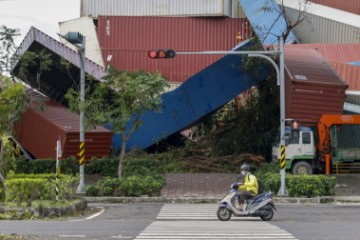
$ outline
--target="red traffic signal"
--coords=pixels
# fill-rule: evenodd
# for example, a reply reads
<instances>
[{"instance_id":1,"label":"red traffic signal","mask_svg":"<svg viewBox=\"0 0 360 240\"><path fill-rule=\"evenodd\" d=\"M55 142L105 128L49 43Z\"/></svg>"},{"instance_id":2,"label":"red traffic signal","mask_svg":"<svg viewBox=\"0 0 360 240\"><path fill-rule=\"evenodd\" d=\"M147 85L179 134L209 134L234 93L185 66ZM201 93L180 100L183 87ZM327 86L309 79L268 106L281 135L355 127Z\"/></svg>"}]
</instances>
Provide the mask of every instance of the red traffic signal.
<instances>
[{"instance_id":1,"label":"red traffic signal","mask_svg":"<svg viewBox=\"0 0 360 240\"><path fill-rule=\"evenodd\" d=\"M174 50L170 49L158 49L154 50L151 50L148 52L148 56L151 58L155 59L156 58L174 58L176 56L176 52Z\"/></svg>"},{"instance_id":2,"label":"red traffic signal","mask_svg":"<svg viewBox=\"0 0 360 240\"><path fill-rule=\"evenodd\" d=\"M296 120L294 120L293 119L292 124L291 126L292 130L298 131L300 127L300 122Z\"/></svg>"}]
</instances>

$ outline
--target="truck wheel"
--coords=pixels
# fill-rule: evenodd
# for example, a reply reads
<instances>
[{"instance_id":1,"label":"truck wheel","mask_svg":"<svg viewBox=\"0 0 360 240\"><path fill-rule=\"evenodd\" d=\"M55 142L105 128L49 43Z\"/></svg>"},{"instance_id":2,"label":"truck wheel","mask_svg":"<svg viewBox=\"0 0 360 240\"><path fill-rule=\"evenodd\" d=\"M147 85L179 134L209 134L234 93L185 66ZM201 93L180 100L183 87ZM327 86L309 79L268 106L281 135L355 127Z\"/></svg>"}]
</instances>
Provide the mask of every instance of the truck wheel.
<instances>
[{"instance_id":1,"label":"truck wheel","mask_svg":"<svg viewBox=\"0 0 360 240\"><path fill-rule=\"evenodd\" d=\"M308 162L302 161L298 161L300 162L295 163L293 167L292 168L292 174L312 174L313 172L313 170L311 166Z\"/></svg>"}]
</instances>

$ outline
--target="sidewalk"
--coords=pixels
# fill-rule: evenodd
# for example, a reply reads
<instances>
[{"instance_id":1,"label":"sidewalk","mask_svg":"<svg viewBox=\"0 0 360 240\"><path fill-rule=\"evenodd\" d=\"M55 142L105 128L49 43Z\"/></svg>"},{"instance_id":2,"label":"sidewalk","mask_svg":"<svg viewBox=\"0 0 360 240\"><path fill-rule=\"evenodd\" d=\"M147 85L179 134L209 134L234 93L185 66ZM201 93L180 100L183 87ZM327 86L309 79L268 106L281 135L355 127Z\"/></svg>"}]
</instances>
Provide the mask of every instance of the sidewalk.
<instances>
[{"instance_id":1,"label":"sidewalk","mask_svg":"<svg viewBox=\"0 0 360 240\"><path fill-rule=\"evenodd\" d=\"M165 175L166 183L162 190L159 197L150 197L146 196L138 197L86 197L87 202L101 202L105 201L118 202L129 202L136 203L144 202L191 203L218 203L225 195L229 190L231 183L236 182L237 174L205 173L169 173ZM347 195L326 197L306 198L277 197L275 193L274 200L275 204L314 204L339 202L346 203L360 203L360 196L350 188L355 186L349 186L348 192L342 185L341 192L342 194L349 193L349 196ZM356 177L360 178L360 174ZM356 193L356 197L352 195Z\"/></svg>"}]
</instances>

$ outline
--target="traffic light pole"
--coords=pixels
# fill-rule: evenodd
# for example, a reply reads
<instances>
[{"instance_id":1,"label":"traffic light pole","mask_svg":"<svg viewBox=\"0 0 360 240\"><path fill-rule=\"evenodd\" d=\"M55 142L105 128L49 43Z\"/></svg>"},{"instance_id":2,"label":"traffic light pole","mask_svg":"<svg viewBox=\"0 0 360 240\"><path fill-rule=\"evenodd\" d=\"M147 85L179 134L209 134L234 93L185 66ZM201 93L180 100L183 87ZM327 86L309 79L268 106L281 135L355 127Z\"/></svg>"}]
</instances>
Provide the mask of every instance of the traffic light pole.
<instances>
[{"instance_id":1,"label":"traffic light pole","mask_svg":"<svg viewBox=\"0 0 360 240\"><path fill-rule=\"evenodd\" d=\"M192 52L176 52L176 54L182 54L186 55L191 54L215 55L215 54L238 55L247 55L250 57L256 57L263 58L267 60L272 64L276 71L277 75L277 82L280 87L280 146L283 150L282 155L282 160L280 163L280 167L281 185L277 195L282 196L286 196L287 194L286 184L285 177L286 179L285 172L286 165L285 154L285 96L284 61L284 41L281 36L279 40L280 49L277 51L214 51ZM279 55L280 59L279 67L273 59L268 56L271 55Z\"/></svg>"}]
</instances>

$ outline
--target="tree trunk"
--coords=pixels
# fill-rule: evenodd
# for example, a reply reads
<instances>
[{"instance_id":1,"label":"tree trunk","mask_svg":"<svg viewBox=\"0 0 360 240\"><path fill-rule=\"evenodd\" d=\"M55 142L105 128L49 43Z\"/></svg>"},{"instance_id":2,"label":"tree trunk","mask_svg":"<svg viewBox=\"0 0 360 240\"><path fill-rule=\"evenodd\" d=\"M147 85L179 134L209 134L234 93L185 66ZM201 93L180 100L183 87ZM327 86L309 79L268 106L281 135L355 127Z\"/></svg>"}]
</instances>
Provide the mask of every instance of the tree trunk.
<instances>
[{"instance_id":1,"label":"tree trunk","mask_svg":"<svg viewBox=\"0 0 360 240\"><path fill-rule=\"evenodd\" d=\"M123 139L121 149L119 161L118 170L118 178L121 178L122 176L122 166L125 156L126 150L127 138L126 140L123 136Z\"/></svg>"},{"instance_id":2,"label":"tree trunk","mask_svg":"<svg viewBox=\"0 0 360 240\"><path fill-rule=\"evenodd\" d=\"M0 164L1 168L0 169L1 170L4 164L4 151L5 151L2 139L0 139ZM0 180L0 181L3 186L5 198L5 200L8 194L7 187L5 184L5 179L3 175L0 170Z\"/></svg>"}]
</instances>

